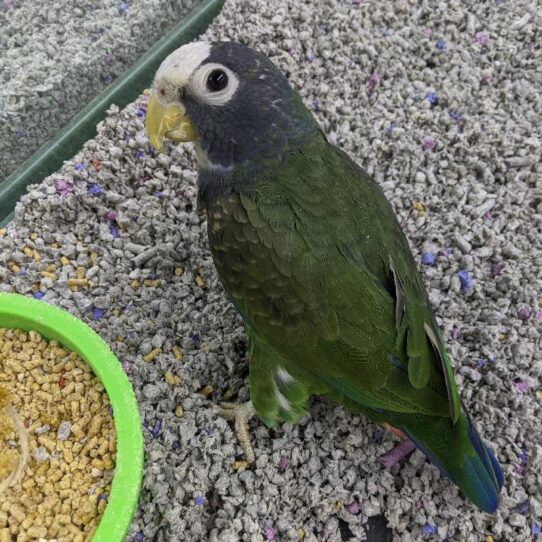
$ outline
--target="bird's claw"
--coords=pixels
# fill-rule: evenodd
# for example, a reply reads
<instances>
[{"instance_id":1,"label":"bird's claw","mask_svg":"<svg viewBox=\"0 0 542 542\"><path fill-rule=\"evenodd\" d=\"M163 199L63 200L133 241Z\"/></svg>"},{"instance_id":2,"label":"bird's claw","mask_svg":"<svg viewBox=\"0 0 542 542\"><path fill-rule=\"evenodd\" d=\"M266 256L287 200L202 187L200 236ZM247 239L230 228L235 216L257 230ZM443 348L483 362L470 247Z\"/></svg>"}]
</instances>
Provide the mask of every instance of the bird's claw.
<instances>
[{"instance_id":1,"label":"bird's claw","mask_svg":"<svg viewBox=\"0 0 542 542\"><path fill-rule=\"evenodd\" d=\"M250 441L250 437L248 423L255 413L255 411L251 401L242 404L228 403L221 403L218 414L226 420L235 422L235 431L240 445L244 453L247 463L252 464L255 460L255 456Z\"/></svg>"}]
</instances>

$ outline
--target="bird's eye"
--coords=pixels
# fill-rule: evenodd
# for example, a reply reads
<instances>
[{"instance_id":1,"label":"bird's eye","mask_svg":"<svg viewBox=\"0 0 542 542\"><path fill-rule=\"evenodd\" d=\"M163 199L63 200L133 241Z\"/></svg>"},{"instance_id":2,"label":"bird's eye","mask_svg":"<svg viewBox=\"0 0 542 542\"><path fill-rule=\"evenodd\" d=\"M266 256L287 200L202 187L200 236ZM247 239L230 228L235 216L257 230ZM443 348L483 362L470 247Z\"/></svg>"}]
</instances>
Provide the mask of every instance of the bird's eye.
<instances>
[{"instance_id":1,"label":"bird's eye","mask_svg":"<svg viewBox=\"0 0 542 542\"><path fill-rule=\"evenodd\" d=\"M212 92L217 92L222 90L227 87L228 81L228 77L224 70L218 69L214 69L209 75L207 79L207 89Z\"/></svg>"}]
</instances>

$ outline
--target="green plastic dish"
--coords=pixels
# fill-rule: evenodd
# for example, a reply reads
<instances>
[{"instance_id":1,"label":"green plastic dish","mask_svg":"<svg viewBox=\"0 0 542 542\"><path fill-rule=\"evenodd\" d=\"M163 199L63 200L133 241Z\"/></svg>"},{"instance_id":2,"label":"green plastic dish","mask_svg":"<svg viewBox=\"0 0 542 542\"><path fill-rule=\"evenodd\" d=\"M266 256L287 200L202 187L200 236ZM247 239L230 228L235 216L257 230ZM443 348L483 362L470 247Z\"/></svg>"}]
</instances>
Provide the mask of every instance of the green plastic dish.
<instances>
[{"instance_id":1,"label":"green plastic dish","mask_svg":"<svg viewBox=\"0 0 542 542\"><path fill-rule=\"evenodd\" d=\"M51 305L18 294L0 293L0 327L17 328L26 331L35 330L48 340L56 340L70 350L78 354L92 369L104 386L112 406L117 442L116 466L109 500L99 524L92 538L92 542L123 542L137 505L141 484L143 465L143 439L140 418L134 393L121 365L107 345L89 326L65 311Z\"/></svg>"}]
</instances>

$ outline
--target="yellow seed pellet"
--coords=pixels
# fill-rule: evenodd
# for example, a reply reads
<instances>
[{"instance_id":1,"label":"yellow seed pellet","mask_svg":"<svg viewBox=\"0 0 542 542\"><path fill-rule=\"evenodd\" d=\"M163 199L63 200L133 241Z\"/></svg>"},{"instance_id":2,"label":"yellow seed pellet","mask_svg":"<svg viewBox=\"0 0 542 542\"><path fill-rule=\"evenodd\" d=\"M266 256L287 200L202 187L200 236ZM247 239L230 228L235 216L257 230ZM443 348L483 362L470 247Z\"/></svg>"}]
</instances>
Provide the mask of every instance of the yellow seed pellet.
<instances>
[{"instance_id":1,"label":"yellow seed pellet","mask_svg":"<svg viewBox=\"0 0 542 542\"><path fill-rule=\"evenodd\" d=\"M109 449L109 444L108 440L103 439L98 448L97 455L100 456L105 456L105 455Z\"/></svg>"},{"instance_id":2,"label":"yellow seed pellet","mask_svg":"<svg viewBox=\"0 0 542 542\"><path fill-rule=\"evenodd\" d=\"M174 374L170 371L165 372L165 379L168 384L177 386L180 385L181 380L179 376Z\"/></svg>"},{"instance_id":3,"label":"yellow seed pellet","mask_svg":"<svg viewBox=\"0 0 542 542\"><path fill-rule=\"evenodd\" d=\"M101 416L95 416L91 421L88 428L87 433L87 437L94 437L100 430L102 426L103 420Z\"/></svg>"},{"instance_id":4,"label":"yellow seed pellet","mask_svg":"<svg viewBox=\"0 0 542 542\"><path fill-rule=\"evenodd\" d=\"M174 346L172 349L173 354L175 358L177 361L181 361L183 359L183 355L181 350L178 346Z\"/></svg>"},{"instance_id":5,"label":"yellow seed pellet","mask_svg":"<svg viewBox=\"0 0 542 542\"><path fill-rule=\"evenodd\" d=\"M31 526L27 529L27 533L29 537L36 538L45 538L47 535L47 528L44 526Z\"/></svg>"},{"instance_id":6,"label":"yellow seed pellet","mask_svg":"<svg viewBox=\"0 0 542 542\"><path fill-rule=\"evenodd\" d=\"M198 287L202 288L206 285L205 280L202 276L198 275L197 275L195 279L195 281Z\"/></svg>"},{"instance_id":7,"label":"yellow seed pellet","mask_svg":"<svg viewBox=\"0 0 542 542\"><path fill-rule=\"evenodd\" d=\"M62 256L60 259L61 264L64 266L66 266L70 264L70 260L65 256Z\"/></svg>"},{"instance_id":8,"label":"yellow seed pellet","mask_svg":"<svg viewBox=\"0 0 542 542\"><path fill-rule=\"evenodd\" d=\"M0 237L4 237L6 235L7 231L5 228L1 228L0 231Z\"/></svg>"},{"instance_id":9,"label":"yellow seed pellet","mask_svg":"<svg viewBox=\"0 0 542 542\"><path fill-rule=\"evenodd\" d=\"M147 287L154 287L156 288L160 286L160 280L156 280L146 279L143 282L144 286Z\"/></svg>"},{"instance_id":10,"label":"yellow seed pellet","mask_svg":"<svg viewBox=\"0 0 542 542\"><path fill-rule=\"evenodd\" d=\"M134 279L130 284L130 286L133 290L137 290L139 288L140 284L138 280Z\"/></svg>"},{"instance_id":11,"label":"yellow seed pellet","mask_svg":"<svg viewBox=\"0 0 542 542\"><path fill-rule=\"evenodd\" d=\"M413 208L421 215L423 215L425 213L425 209L424 205L420 202L417 201L413 203Z\"/></svg>"},{"instance_id":12,"label":"yellow seed pellet","mask_svg":"<svg viewBox=\"0 0 542 542\"><path fill-rule=\"evenodd\" d=\"M142 358L146 362L150 362L154 360L157 356L161 354L162 350L161 348L156 348L152 350Z\"/></svg>"},{"instance_id":13,"label":"yellow seed pellet","mask_svg":"<svg viewBox=\"0 0 542 542\"><path fill-rule=\"evenodd\" d=\"M25 514L24 511L21 507L16 504L12 504L9 508L9 512L10 514L19 524L23 522L25 518Z\"/></svg>"},{"instance_id":14,"label":"yellow seed pellet","mask_svg":"<svg viewBox=\"0 0 542 542\"><path fill-rule=\"evenodd\" d=\"M244 460L239 460L241 461L236 461L233 463L232 464L232 469L236 471L241 469L245 469L249 467L250 465L250 463L248 461Z\"/></svg>"},{"instance_id":15,"label":"yellow seed pellet","mask_svg":"<svg viewBox=\"0 0 542 542\"><path fill-rule=\"evenodd\" d=\"M72 279L68 279L67 283L69 287L74 287L81 286L85 287L88 286L88 279L84 278L70 278Z\"/></svg>"},{"instance_id":16,"label":"yellow seed pellet","mask_svg":"<svg viewBox=\"0 0 542 542\"><path fill-rule=\"evenodd\" d=\"M52 272L46 271L42 271L41 274L42 277L54 280L56 279L56 274Z\"/></svg>"},{"instance_id":17,"label":"yellow seed pellet","mask_svg":"<svg viewBox=\"0 0 542 542\"><path fill-rule=\"evenodd\" d=\"M214 387L210 385L207 385L198 392L206 398L213 393L214 389Z\"/></svg>"},{"instance_id":18,"label":"yellow seed pellet","mask_svg":"<svg viewBox=\"0 0 542 542\"><path fill-rule=\"evenodd\" d=\"M184 272L184 268L182 267L176 267L174 272L175 276L182 276Z\"/></svg>"},{"instance_id":19,"label":"yellow seed pellet","mask_svg":"<svg viewBox=\"0 0 542 542\"><path fill-rule=\"evenodd\" d=\"M40 253L36 250L34 249L32 252L32 256L35 261L41 261L41 257Z\"/></svg>"},{"instance_id":20,"label":"yellow seed pellet","mask_svg":"<svg viewBox=\"0 0 542 542\"><path fill-rule=\"evenodd\" d=\"M182 405L178 405L175 410L175 415L180 418L181 417L183 416L184 412L183 406Z\"/></svg>"},{"instance_id":21,"label":"yellow seed pellet","mask_svg":"<svg viewBox=\"0 0 542 542\"><path fill-rule=\"evenodd\" d=\"M33 250L30 248L26 246L25 245L22 249L22 251L25 255L29 257L33 257Z\"/></svg>"}]
</instances>

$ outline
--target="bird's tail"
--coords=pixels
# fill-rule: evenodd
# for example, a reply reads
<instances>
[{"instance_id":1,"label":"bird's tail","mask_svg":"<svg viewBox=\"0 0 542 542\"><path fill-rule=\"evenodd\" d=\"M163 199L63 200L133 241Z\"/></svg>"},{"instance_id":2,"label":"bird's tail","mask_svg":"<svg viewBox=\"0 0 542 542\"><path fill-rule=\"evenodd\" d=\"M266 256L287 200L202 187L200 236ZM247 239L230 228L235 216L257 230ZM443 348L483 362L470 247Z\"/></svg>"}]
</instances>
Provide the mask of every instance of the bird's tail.
<instances>
[{"instance_id":1,"label":"bird's tail","mask_svg":"<svg viewBox=\"0 0 542 542\"><path fill-rule=\"evenodd\" d=\"M463 412L456 424L452 425L450 419L442 418L435 427L434 419L432 424L418 423L405 423L402 429L416 445L441 472L459 487L468 498L483 511L493 513L498 508L500 490L503 484L503 475L500 466L491 451L486 447L477 431L471 418L463 406Z\"/></svg>"}]
</instances>

